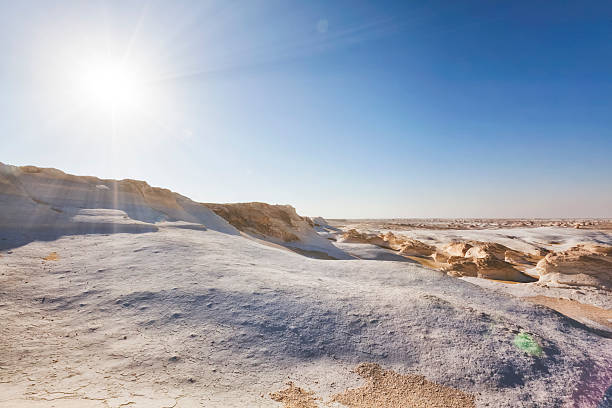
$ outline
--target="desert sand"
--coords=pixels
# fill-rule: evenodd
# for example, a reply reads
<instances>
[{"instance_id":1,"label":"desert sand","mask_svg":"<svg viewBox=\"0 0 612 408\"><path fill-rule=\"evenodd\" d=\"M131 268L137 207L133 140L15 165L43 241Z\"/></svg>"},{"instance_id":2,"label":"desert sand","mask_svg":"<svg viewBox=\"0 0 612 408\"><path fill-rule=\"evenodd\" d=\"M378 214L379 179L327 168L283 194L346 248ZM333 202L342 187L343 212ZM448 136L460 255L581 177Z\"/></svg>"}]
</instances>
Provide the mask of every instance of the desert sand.
<instances>
[{"instance_id":1,"label":"desert sand","mask_svg":"<svg viewBox=\"0 0 612 408\"><path fill-rule=\"evenodd\" d=\"M292 207L252 203L236 205L201 204L175 193L133 180L118 181L68 175L57 170L0 165L0 314L3 324L0 330L0 407L397 407L401 406L514 407L608 407L612 380L612 341L609 328L610 292L607 268L580 270L589 280L561 278L578 274L567 263L577 256L581 267L608 261L609 232L584 219L587 228L536 225L487 228L389 228L389 221L349 223L299 216Z\"/></svg>"}]
</instances>

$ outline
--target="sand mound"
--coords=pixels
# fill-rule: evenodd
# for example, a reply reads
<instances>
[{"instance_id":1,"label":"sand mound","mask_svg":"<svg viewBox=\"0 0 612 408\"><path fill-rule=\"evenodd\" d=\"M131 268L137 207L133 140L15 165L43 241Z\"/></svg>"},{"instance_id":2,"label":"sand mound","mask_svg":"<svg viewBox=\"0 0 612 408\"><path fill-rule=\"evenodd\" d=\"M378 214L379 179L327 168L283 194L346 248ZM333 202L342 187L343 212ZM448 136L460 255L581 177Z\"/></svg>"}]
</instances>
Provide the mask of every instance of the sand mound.
<instances>
[{"instance_id":1,"label":"sand mound","mask_svg":"<svg viewBox=\"0 0 612 408\"><path fill-rule=\"evenodd\" d=\"M540 282L547 282L559 284L585 286L594 286L612 289L612 246L606 245L580 244L565 251L553 253L550 253L538 262L535 269L540 276Z\"/></svg>"},{"instance_id":2,"label":"sand mound","mask_svg":"<svg viewBox=\"0 0 612 408\"><path fill-rule=\"evenodd\" d=\"M55 261L59 260L59 254L58 256L57 252L51 252L51 253L43 258L42 259L46 261Z\"/></svg>"},{"instance_id":3,"label":"sand mound","mask_svg":"<svg viewBox=\"0 0 612 408\"><path fill-rule=\"evenodd\" d=\"M294 385L293 382L287 382L288 388L270 394L270 398L275 401L283 403L283 408L319 408L316 403L317 399L313 391L307 391Z\"/></svg>"},{"instance_id":4,"label":"sand mound","mask_svg":"<svg viewBox=\"0 0 612 408\"><path fill-rule=\"evenodd\" d=\"M294 207L287 205L273 205L257 202L239 203L223 204L205 203L205 205L240 231L256 237L283 245L290 248L303 255L320 258L325 258L325 254L336 259L350 259L351 257L336 247L328 240L318 234L313 228L314 224L310 218L299 216Z\"/></svg>"},{"instance_id":5,"label":"sand mound","mask_svg":"<svg viewBox=\"0 0 612 408\"><path fill-rule=\"evenodd\" d=\"M406 407L417 408L423 407L466 408L475 407L475 396L429 381L424 376L416 375L402 375L390 370L384 370L378 363L361 363L352 371L366 380L366 384L356 389L348 389L331 397L331 401L322 405L328 406L332 403L338 403L351 408L402 408ZM317 400L322 400L312 391L308 391L296 386L292 382L288 382L288 388L269 394L272 400L283 403L283 408L318 408Z\"/></svg>"},{"instance_id":6,"label":"sand mound","mask_svg":"<svg viewBox=\"0 0 612 408\"><path fill-rule=\"evenodd\" d=\"M337 402L352 408L369 408L373 407L396 408L412 407L417 408L453 408L467 408L475 407L475 397L455 389L428 381L423 376L415 375L402 375L389 370L384 370L376 363L362 363L354 371L367 381L365 385L359 388L348 390L333 397L333 401Z\"/></svg>"}]
</instances>

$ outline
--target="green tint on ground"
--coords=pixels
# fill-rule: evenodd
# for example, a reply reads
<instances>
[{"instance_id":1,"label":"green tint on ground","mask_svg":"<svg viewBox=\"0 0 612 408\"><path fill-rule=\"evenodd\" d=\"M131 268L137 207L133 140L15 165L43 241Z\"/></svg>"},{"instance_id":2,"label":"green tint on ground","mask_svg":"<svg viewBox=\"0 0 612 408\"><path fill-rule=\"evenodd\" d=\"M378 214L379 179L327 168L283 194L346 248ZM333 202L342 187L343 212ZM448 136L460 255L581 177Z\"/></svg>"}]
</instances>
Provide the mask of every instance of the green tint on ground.
<instances>
[{"instance_id":1,"label":"green tint on ground","mask_svg":"<svg viewBox=\"0 0 612 408\"><path fill-rule=\"evenodd\" d=\"M543 353L541 346L538 343L529 333L521 332L515 336L514 341L514 345L523 351L530 355L540 357Z\"/></svg>"}]
</instances>

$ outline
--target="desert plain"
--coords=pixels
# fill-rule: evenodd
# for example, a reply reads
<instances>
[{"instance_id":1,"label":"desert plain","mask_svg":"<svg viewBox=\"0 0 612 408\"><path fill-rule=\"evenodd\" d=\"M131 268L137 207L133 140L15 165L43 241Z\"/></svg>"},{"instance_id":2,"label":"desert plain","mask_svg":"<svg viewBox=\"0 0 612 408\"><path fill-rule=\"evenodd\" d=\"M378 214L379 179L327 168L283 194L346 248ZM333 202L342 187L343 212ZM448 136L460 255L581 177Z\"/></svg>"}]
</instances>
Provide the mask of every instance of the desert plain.
<instances>
[{"instance_id":1,"label":"desert plain","mask_svg":"<svg viewBox=\"0 0 612 408\"><path fill-rule=\"evenodd\" d=\"M135 180L112 180L70 175L59 170L0 164L0 407L338 407L610 407L612 399L612 220L601 219L328 219L298 215L292 206L260 203L217 204L196 202L179 194Z\"/></svg>"}]
</instances>

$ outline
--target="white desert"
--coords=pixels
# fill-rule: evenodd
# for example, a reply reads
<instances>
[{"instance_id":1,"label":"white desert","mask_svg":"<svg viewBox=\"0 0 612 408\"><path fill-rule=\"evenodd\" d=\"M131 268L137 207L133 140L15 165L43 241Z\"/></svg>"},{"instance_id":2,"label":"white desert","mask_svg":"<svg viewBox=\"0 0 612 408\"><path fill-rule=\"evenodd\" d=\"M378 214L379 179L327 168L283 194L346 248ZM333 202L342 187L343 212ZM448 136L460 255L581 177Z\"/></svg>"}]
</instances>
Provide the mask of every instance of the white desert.
<instances>
[{"instance_id":1,"label":"white desert","mask_svg":"<svg viewBox=\"0 0 612 408\"><path fill-rule=\"evenodd\" d=\"M331 220L301 216L291 206L260 203L220 204L198 203L176 193L135 180L112 180L70 175L59 170L0 164L0 342L3 357L0 366L0 406L5 407L383 407L604 407L612 379L612 235L609 220Z\"/></svg>"}]
</instances>

